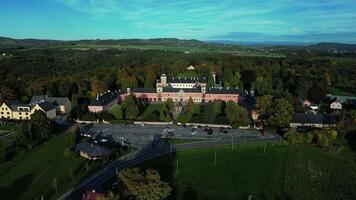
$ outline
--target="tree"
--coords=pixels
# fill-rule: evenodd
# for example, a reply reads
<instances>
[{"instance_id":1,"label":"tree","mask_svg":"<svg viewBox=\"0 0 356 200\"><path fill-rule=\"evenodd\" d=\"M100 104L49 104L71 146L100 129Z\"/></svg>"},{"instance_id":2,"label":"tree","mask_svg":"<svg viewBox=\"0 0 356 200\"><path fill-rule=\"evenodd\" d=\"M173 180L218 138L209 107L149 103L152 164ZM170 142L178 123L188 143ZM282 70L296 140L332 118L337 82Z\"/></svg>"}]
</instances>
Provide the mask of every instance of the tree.
<instances>
[{"instance_id":1,"label":"tree","mask_svg":"<svg viewBox=\"0 0 356 200\"><path fill-rule=\"evenodd\" d=\"M99 80L95 80L91 83L91 87L92 93L91 95L94 97L99 94L107 90L108 89L104 82Z\"/></svg>"},{"instance_id":2,"label":"tree","mask_svg":"<svg viewBox=\"0 0 356 200\"><path fill-rule=\"evenodd\" d=\"M256 94L260 95L271 94L272 92L271 82L260 76L258 77L257 77L256 81L254 81L252 85L253 85L253 89L255 90Z\"/></svg>"},{"instance_id":3,"label":"tree","mask_svg":"<svg viewBox=\"0 0 356 200\"><path fill-rule=\"evenodd\" d=\"M123 113L122 109L120 105L116 105L112 106L109 110L109 113L113 115L114 116L116 120L121 120L123 117Z\"/></svg>"},{"instance_id":4,"label":"tree","mask_svg":"<svg viewBox=\"0 0 356 200\"><path fill-rule=\"evenodd\" d=\"M256 98L256 110L259 114L260 119L266 119L268 111L268 110L272 104L273 97L270 95L264 95Z\"/></svg>"},{"instance_id":5,"label":"tree","mask_svg":"<svg viewBox=\"0 0 356 200\"><path fill-rule=\"evenodd\" d=\"M326 93L325 94L325 89L322 85L318 84L313 84L313 86L309 89L308 94L309 97L312 102L318 103L325 97Z\"/></svg>"},{"instance_id":6,"label":"tree","mask_svg":"<svg viewBox=\"0 0 356 200\"><path fill-rule=\"evenodd\" d=\"M149 169L143 172L138 168L134 168L130 169L127 169L120 172L118 176L119 180L125 188L128 194L138 200L162 200L168 197L172 190L169 184L161 180L161 178L157 170Z\"/></svg>"},{"instance_id":7,"label":"tree","mask_svg":"<svg viewBox=\"0 0 356 200\"><path fill-rule=\"evenodd\" d=\"M139 108L137 104L136 97L132 94L131 94L127 96L126 97L121 105L123 110L124 116L127 119L133 120L136 119L139 113Z\"/></svg>"},{"instance_id":8,"label":"tree","mask_svg":"<svg viewBox=\"0 0 356 200\"><path fill-rule=\"evenodd\" d=\"M51 131L51 126L50 122L47 118L45 113L39 110L36 110L31 116L31 121L32 130L34 138L32 139L47 139L50 137Z\"/></svg>"},{"instance_id":9,"label":"tree","mask_svg":"<svg viewBox=\"0 0 356 200\"><path fill-rule=\"evenodd\" d=\"M244 70L241 74L241 78L244 85L244 87L246 90L250 90L251 88L251 86L252 82L256 80L256 75L255 71L248 69L246 70Z\"/></svg>"},{"instance_id":10,"label":"tree","mask_svg":"<svg viewBox=\"0 0 356 200\"><path fill-rule=\"evenodd\" d=\"M151 66L147 71L146 74L144 85L145 88L153 88L154 86L154 84L156 80L156 75Z\"/></svg>"},{"instance_id":11,"label":"tree","mask_svg":"<svg viewBox=\"0 0 356 200\"><path fill-rule=\"evenodd\" d=\"M196 105L193 100L191 96L188 101L186 106L186 110L187 112L192 114L195 109Z\"/></svg>"},{"instance_id":12,"label":"tree","mask_svg":"<svg viewBox=\"0 0 356 200\"><path fill-rule=\"evenodd\" d=\"M167 105L165 104L164 103L160 111L160 120L165 122L169 122L172 121L172 118L169 110Z\"/></svg>"},{"instance_id":13,"label":"tree","mask_svg":"<svg viewBox=\"0 0 356 200\"><path fill-rule=\"evenodd\" d=\"M174 108L174 103L172 99L173 98L168 98L165 103L165 104L168 108L169 110L173 110Z\"/></svg>"},{"instance_id":14,"label":"tree","mask_svg":"<svg viewBox=\"0 0 356 200\"><path fill-rule=\"evenodd\" d=\"M271 106L268 110L268 114L267 123L272 126L276 127L287 126L292 119L293 107L288 101L283 98L279 99L274 100Z\"/></svg>"},{"instance_id":15,"label":"tree","mask_svg":"<svg viewBox=\"0 0 356 200\"><path fill-rule=\"evenodd\" d=\"M236 127L245 126L249 125L250 121L247 110L242 107L238 106L235 102L231 101L230 101L226 104L225 113L227 118L229 119L230 123Z\"/></svg>"}]
</instances>

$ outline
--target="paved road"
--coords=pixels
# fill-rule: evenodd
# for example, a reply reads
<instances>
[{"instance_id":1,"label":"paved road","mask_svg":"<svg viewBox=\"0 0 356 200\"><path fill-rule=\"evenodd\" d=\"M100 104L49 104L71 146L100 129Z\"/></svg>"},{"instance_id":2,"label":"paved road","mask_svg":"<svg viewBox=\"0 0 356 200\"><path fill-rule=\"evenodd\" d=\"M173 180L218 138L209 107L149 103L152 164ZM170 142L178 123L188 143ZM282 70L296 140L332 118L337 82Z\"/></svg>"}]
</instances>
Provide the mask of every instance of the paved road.
<instances>
[{"instance_id":1,"label":"paved road","mask_svg":"<svg viewBox=\"0 0 356 200\"><path fill-rule=\"evenodd\" d=\"M149 146L135 152L119 158L108 165L103 169L96 173L74 188L59 198L60 199L65 199L72 200L81 198L83 193L89 190L95 189L99 188L119 171L129 167L134 166L142 162L168 153L190 149L228 144L245 144L249 143L270 142L280 141L282 139L278 136L264 137L260 137L242 136L238 137L230 136L230 138L225 138L221 140L215 141L202 141L191 143L180 144L174 145L165 145L161 144L157 146L153 147Z\"/></svg>"}]
</instances>

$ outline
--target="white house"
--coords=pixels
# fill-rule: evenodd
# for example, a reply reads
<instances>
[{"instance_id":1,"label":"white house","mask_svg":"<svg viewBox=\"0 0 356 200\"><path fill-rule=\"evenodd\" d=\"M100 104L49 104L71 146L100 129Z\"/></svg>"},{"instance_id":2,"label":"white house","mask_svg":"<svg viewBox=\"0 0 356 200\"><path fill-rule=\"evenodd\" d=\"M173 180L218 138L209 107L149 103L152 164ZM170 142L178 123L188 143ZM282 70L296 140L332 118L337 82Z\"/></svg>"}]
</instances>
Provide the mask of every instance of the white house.
<instances>
[{"instance_id":1,"label":"white house","mask_svg":"<svg viewBox=\"0 0 356 200\"><path fill-rule=\"evenodd\" d=\"M341 110L342 108L342 103L340 101L336 101L330 104L330 109L337 110Z\"/></svg>"}]
</instances>

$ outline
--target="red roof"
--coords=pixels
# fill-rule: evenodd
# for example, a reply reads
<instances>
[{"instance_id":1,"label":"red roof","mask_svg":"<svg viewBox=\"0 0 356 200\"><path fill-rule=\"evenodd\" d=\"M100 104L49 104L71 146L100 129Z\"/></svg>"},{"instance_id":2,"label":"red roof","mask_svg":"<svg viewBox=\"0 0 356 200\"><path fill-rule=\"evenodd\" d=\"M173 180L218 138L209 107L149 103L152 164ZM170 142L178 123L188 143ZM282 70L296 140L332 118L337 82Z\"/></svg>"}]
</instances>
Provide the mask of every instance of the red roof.
<instances>
[{"instance_id":1,"label":"red roof","mask_svg":"<svg viewBox=\"0 0 356 200\"><path fill-rule=\"evenodd\" d=\"M95 190L91 191L87 191L83 197L82 200L97 200L105 197L105 194L96 192Z\"/></svg>"}]
</instances>

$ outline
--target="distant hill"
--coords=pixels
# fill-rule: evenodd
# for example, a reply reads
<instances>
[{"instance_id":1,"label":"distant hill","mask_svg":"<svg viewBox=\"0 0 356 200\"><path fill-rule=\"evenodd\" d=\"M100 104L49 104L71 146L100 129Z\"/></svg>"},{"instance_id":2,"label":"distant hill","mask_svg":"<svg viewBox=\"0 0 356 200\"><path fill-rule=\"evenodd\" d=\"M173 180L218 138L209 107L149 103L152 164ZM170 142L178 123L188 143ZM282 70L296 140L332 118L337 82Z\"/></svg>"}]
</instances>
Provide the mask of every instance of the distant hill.
<instances>
[{"instance_id":1,"label":"distant hill","mask_svg":"<svg viewBox=\"0 0 356 200\"><path fill-rule=\"evenodd\" d=\"M351 44L333 43L317 43L319 44L311 45L307 46L306 48L310 50L323 51L327 51L332 52L336 51L341 52L356 52L356 44Z\"/></svg>"}]
</instances>

